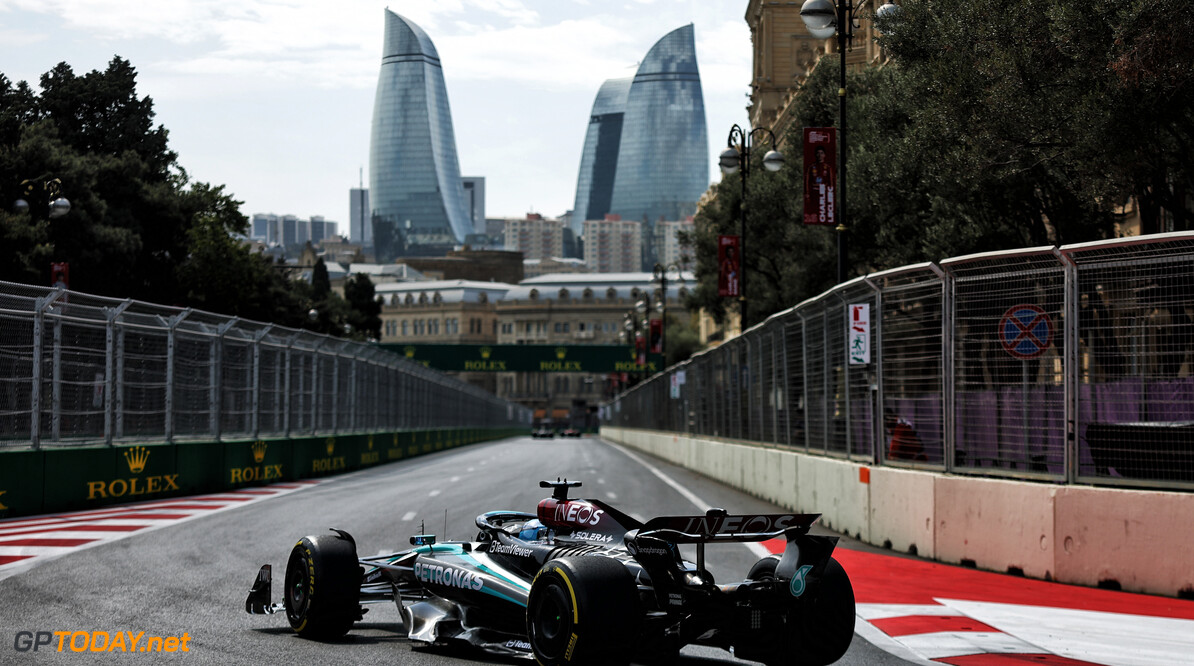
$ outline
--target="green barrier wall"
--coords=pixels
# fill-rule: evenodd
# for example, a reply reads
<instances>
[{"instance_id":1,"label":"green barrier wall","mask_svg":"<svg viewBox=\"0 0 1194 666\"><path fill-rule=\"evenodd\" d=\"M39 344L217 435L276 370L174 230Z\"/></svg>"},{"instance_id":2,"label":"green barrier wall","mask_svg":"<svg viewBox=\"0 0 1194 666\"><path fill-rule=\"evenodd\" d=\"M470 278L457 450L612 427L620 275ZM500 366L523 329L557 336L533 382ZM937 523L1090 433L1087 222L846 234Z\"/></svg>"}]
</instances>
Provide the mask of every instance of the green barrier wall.
<instances>
[{"instance_id":1,"label":"green barrier wall","mask_svg":"<svg viewBox=\"0 0 1194 666\"><path fill-rule=\"evenodd\" d=\"M282 439L231 440L218 442L150 443L122 446L0 452L0 519L211 492L338 474L478 442L525 434L525 428L475 429L436 429Z\"/></svg>"},{"instance_id":2,"label":"green barrier wall","mask_svg":"<svg viewBox=\"0 0 1194 666\"><path fill-rule=\"evenodd\" d=\"M43 513L44 455L41 451L17 451L4 454L0 459L0 519L12 516Z\"/></svg>"}]
</instances>

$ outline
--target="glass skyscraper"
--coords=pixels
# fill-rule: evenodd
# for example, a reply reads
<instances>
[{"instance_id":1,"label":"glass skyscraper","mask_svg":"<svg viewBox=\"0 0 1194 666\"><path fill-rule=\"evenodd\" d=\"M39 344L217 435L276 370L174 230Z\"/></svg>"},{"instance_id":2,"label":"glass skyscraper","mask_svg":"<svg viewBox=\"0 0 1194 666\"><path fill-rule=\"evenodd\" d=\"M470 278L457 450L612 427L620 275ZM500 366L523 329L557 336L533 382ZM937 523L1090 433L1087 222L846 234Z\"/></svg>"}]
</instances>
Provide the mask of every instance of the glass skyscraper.
<instances>
[{"instance_id":1,"label":"glass skyscraper","mask_svg":"<svg viewBox=\"0 0 1194 666\"><path fill-rule=\"evenodd\" d=\"M571 226L576 233L581 233L584 220L601 220L610 209L627 98L633 78L607 80L601 87L593 105L583 148Z\"/></svg>"},{"instance_id":2,"label":"glass skyscraper","mask_svg":"<svg viewBox=\"0 0 1194 666\"><path fill-rule=\"evenodd\" d=\"M709 185L708 136L702 92L696 58L692 23L663 36L650 50L632 79L606 80L595 100L583 152L573 215L574 227L586 220L602 220L606 214L618 214L625 220L681 220L695 212L696 204Z\"/></svg>"},{"instance_id":3,"label":"glass skyscraper","mask_svg":"<svg viewBox=\"0 0 1194 666\"><path fill-rule=\"evenodd\" d=\"M379 261L389 261L398 256L440 253L463 241L472 228L462 183L449 104L439 57L431 39L416 24L386 9L383 53L372 122L370 157L370 204L375 251Z\"/></svg>"}]
</instances>

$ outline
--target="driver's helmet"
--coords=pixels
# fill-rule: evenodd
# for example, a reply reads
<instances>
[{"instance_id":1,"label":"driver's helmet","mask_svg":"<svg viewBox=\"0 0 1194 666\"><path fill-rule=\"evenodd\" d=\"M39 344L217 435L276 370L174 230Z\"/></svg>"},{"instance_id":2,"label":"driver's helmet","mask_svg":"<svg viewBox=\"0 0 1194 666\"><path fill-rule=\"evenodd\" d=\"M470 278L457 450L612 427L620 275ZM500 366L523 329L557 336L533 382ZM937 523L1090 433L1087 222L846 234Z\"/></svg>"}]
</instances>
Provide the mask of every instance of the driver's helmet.
<instances>
[{"instance_id":1,"label":"driver's helmet","mask_svg":"<svg viewBox=\"0 0 1194 666\"><path fill-rule=\"evenodd\" d=\"M523 540L532 541L539 540L545 536L547 529L538 519L529 519L523 526L519 534L519 538Z\"/></svg>"}]
</instances>

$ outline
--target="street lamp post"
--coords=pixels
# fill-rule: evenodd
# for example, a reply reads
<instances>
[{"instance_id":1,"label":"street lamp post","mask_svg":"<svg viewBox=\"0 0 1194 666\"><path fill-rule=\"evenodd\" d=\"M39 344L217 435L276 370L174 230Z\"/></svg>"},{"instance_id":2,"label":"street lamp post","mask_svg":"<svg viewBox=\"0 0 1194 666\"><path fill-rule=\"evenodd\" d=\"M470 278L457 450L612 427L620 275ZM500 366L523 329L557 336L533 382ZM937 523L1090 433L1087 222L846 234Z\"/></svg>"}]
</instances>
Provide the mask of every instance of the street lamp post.
<instances>
[{"instance_id":1,"label":"street lamp post","mask_svg":"<svg viewBox=\"0 0 1194 666\"><path fill-rule=\"evenodd\" d=\"M13 211L20 214L29 214L39 220L47 220L56 219L69 213L71 206L70 202L61 195L61 182L58 178L44 179L24 179L20 185L22 196L13 202Z\"/></svg>"},{"instance_id":2,"label":"street lamp post","mask_svg":"<svg viewBox=\"0 0 1194 666\"><path fill-rule=\"evenodd\" d=\"M656 263L653 269L653 282L661 283L661 294L659 302L661 322L660 345L665 367L667 365L666 346L666 305L668 294L667 289L668 277L668 271L675 271L678 280L682 285L684 281L681 265L671 264L664 265Z\"/></svg>"},{"instance_id":3,"label":"street lamp post","mask_svg":"<svg viewBox=\"0 0 1194 666\"><path fill-rule=\"evenodd\" d=\"M858 14L866 0L855 6L852 0L838 0L836 6L829 0L805 0L800 11L803 22L814 37L823 38L836 37L839 60L839 123L838 195L836 199L837 237L837 280L839 284L846 281L847 252L846 223L847 151L846 93L846 66L845 55L852 42ZM898 10L897 6L889 2L879 7L874 14L880 18Z\"/></svg>"},{"instance_id":4,"label":"street lamp post","mask_svg":"<svg viewBox=\"0 0 1194 666\"><path fill-rule=\"evenodd\" d=\"M762 132L770 139L771 149L764 155L763 164L768 171L776 172L782 167L784 160L783 155L776 149L777 143L774 133L769 128L759 127L745 130L736 124L731 128L727 141L727 149L719 155L719 164L723 172L730 175L741 170L741 186L739 252L740 263L739 274L740 329L744 331L748 326L748 313L746 255L746 206L747 182L751 166L751 152L755 135ZM742 146L740 150L735 146Z\"/></svg>"}]
</instances>

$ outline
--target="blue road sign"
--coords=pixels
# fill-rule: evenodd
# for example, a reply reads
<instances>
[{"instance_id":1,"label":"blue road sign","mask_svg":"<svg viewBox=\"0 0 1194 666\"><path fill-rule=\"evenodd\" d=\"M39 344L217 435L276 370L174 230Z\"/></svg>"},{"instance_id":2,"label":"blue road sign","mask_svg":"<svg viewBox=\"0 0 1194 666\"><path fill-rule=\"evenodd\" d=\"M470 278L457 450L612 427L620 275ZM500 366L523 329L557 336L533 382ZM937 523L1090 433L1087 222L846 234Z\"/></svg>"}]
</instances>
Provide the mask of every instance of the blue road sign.
<instances>
[{"instance_id":1,"label":"blue road sign","mask_svg":"<svg viewBox=\"0 0 1194 666\"><path fill-rule=\"evenodd\" d=\"M1043 354L1052 343L1053 333L1053 324L1047 313L1041 307L1031 304L1022 304L1014 306L1006 311L999 324L1000 341L1006 351L1014 357L1025 360L1033 359Z\"/></svg>"}]
</instances>

